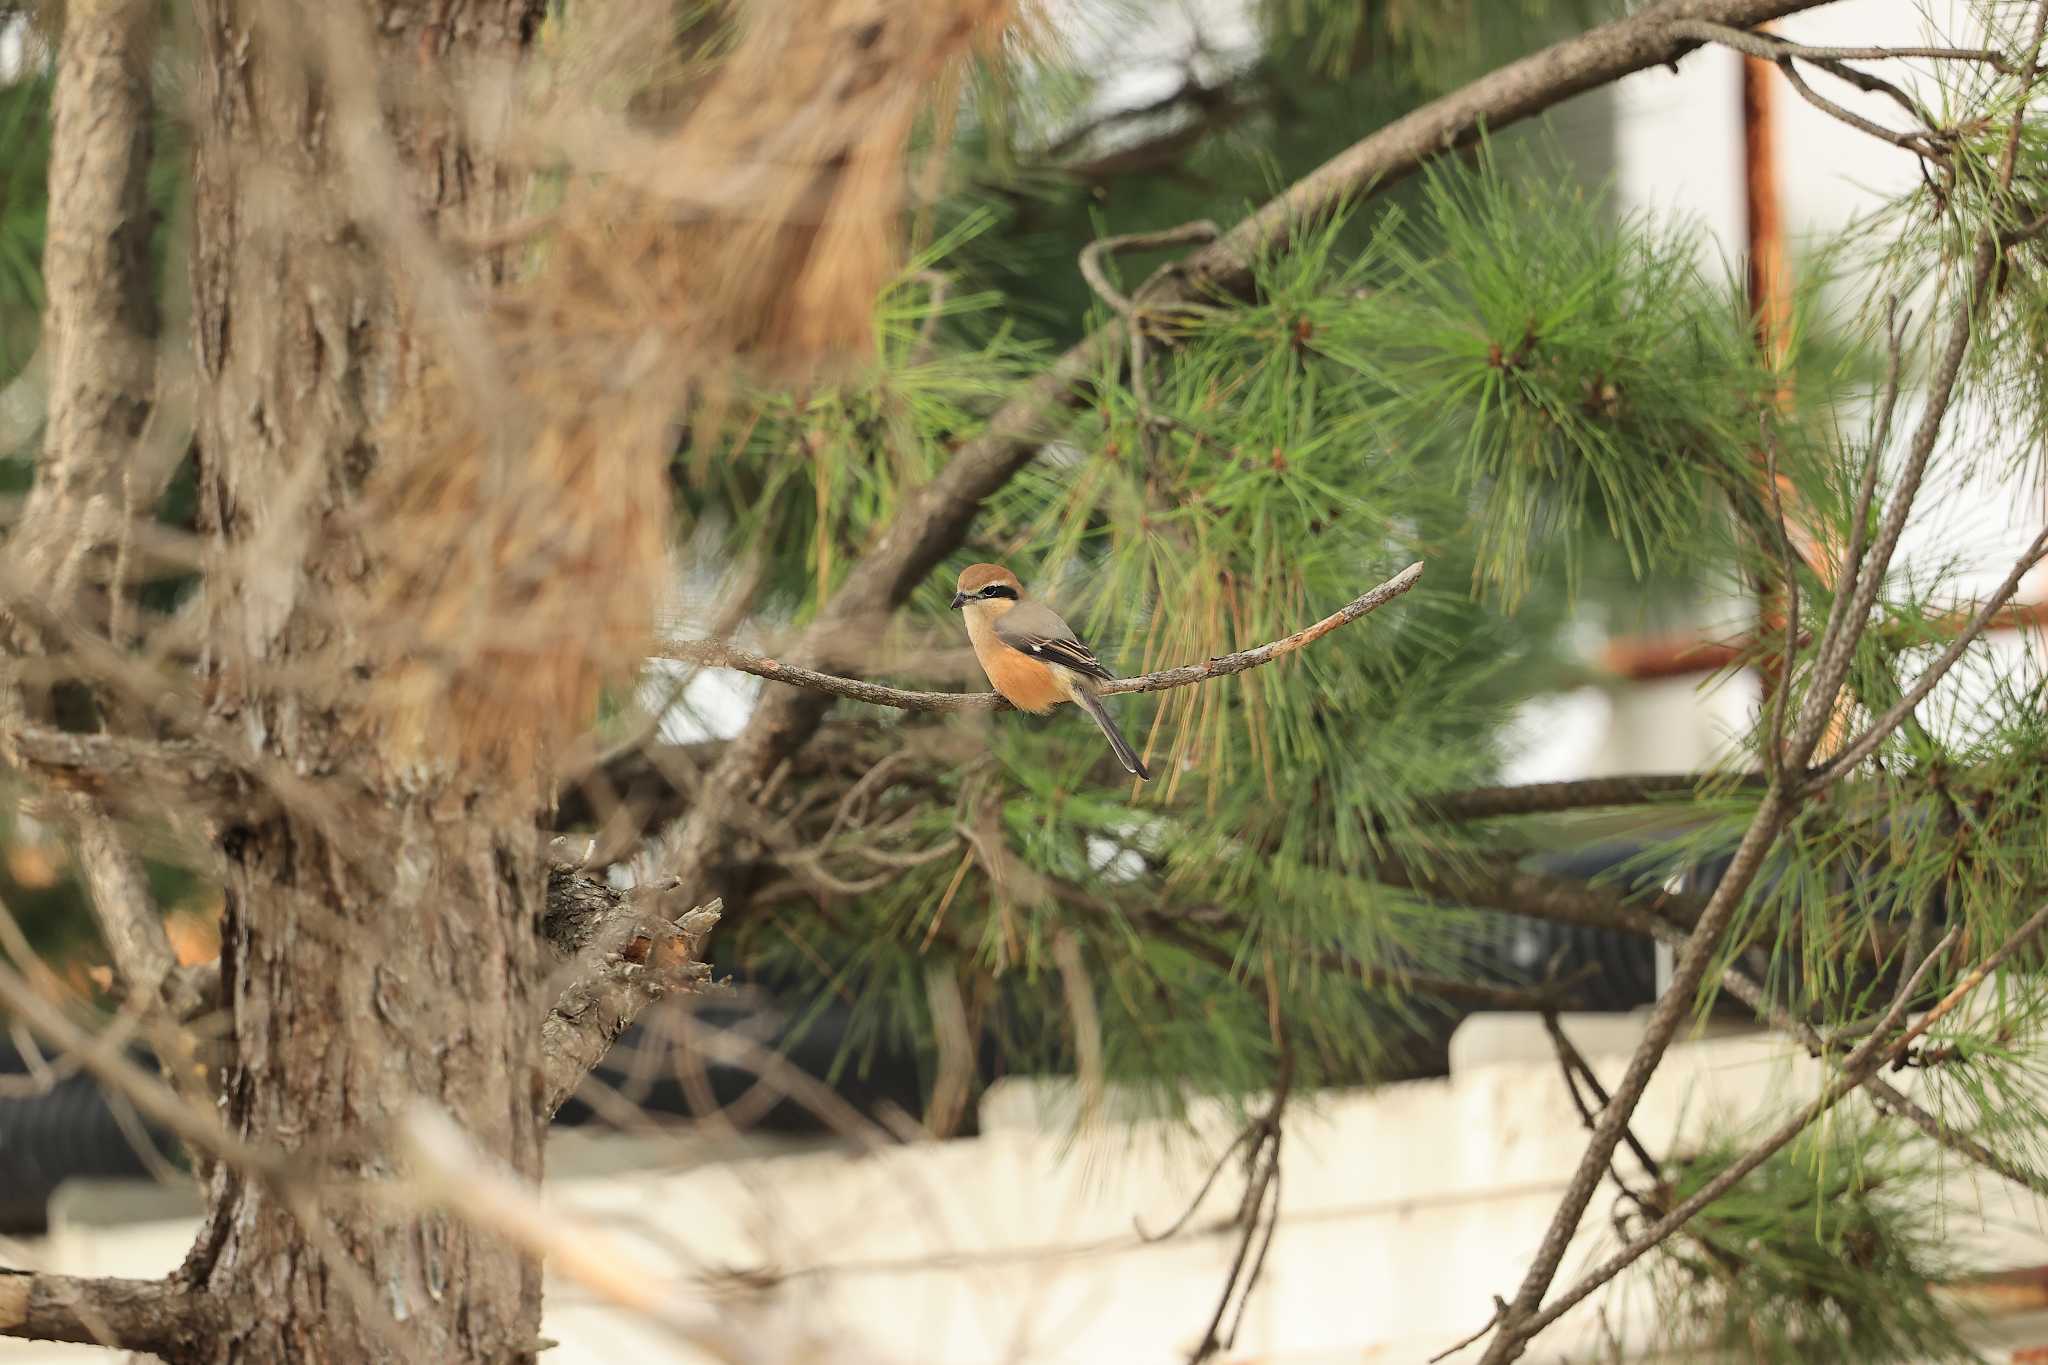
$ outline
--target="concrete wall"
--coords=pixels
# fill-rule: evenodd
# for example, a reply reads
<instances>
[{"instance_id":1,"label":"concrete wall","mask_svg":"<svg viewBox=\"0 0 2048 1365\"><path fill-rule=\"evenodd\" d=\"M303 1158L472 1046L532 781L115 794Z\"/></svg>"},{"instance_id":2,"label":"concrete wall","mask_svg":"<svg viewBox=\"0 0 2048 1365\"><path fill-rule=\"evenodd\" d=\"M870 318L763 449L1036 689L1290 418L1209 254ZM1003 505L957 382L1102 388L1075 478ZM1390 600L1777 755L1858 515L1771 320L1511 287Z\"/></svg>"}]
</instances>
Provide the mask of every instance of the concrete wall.
<instances>
[{"instance_id":1,"label":"concrete wall","mask_svg":"<svg viewBox=\"0 0 2048 1365\"><path fill-rule=\"evenodd\" d=\"M672 1304L710 1306L771 1347L766 1359L994 1363L1181 1361L1207 1324L1236 1244L1220 1221L1237 1205L1243 1174L1233 1165L1183 1235L1149 1244L1136 1231L1164 1229L1184 1208L1236 1126L1213 1108L1189 1131L1173 1123L1106 1124L1074 1136L1065 1090L1006 1082L986 1097L981 1137L876 1152L707 1150L701 1140L639 1141L625 1153L636 1169L552 1180L546 1193L564 1219L612 1239L634 1279L673 1284ZM1454 1040L1449 1078L1310 1098L1285 1127L1282 1226L1230 1360L1242 1362L1420 1362L1486 1322L1492 1294L1512 1294L1584 1139L1537 1020L1504 1014L1471 1020ZM1766 1038L1736 1035L1692 1040L1673 1048L1634 1125L1654 1151L1711 1127L1748 1131L1813 1091L1817 1065ZM710 1360L556 1277L544 1332L562 1343L544 1357L551 1365ZM1945 1189L1939 1217L1985 1266L2033 1265L2048 1259L2037 1205L2021 1192L1959 1173ZM62 1216L36 1261L70 1273L158 1276L179 1262L194 1232L191 1218L99 1228ZM1609 1330L1632 1361L1651 1338L1639 1290L1605 1298L1607 1327L1582 1312L1545 1337L1543 1359L1606 1360ZM1564 1024L1611 1083L1637 1033L1634 1017L1568 1016ZM2048 1317L2002 1314L1982 1334L1992 1360L2017 1360L2015 1348L2048 1348ZM1602 1194L1566 1262L1568 1274L1613 1246ZM5 1365L57 1365L99 1358L87 1349L0 1344ZM602 1162L586 1145L569 1164Z\"/></svg>"}]
</instances>

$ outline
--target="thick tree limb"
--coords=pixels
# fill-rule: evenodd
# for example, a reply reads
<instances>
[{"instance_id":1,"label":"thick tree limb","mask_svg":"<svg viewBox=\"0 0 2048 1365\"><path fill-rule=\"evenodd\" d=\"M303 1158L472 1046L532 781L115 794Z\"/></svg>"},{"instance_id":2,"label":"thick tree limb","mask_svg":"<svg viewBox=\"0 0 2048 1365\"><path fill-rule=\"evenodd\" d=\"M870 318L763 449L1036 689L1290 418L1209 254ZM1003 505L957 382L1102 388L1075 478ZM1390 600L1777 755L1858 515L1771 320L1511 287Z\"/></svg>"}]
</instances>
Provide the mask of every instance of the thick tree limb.
<instances>
[{"instance_id":1,"label":"thick tree limb","mask_svg":"<svg viewBox=\"0 0 2048 1365\"><path fill-rule=\"evenodd\" d=\"M162 796L195 796L199 790L213 788L231 773L215 749L194 741L138 739L99 732L81 733L23 723L0 735L0 762L38 774L57 787L100 794L146 786Z\"/></svg>"},{"instance_id":2,"label":"thick tree limb","mask_svg":"<svg viewBox=\"0 0 2048 1365\"><path fill-rule=\"evenodd\" d=\"M572 982L557 998L543 1023L544 1115L552 1116L605 1055L641 1010L672 991L702 984L710 970L697 959L703 942L723 911L717 899L676 917L662 908L666 889L626 893L563 865L551 868L542 933L571 970Z\"/></svg>"},{"instance_id":3,"label":"thick tree limb","mask_svg":"<svg viewBox=\"0 0 2048 1365\"><path fill-rule=\"evenodd\" d=\"M789 665L715 640L671 645L662 651L661 657L732 669L839 697L905 710L928 711L997 711L1011 709L999 694L910 691ZM1276 641L1197 664L1100 683L1098 690L1105 695L1152 692L1179 688L1259 667L1304 647L1332 631L1366 615L1412 588L1422 575L1423 565L1418 562L1309 627Z\"/></svg>"},{"instance_id":4,"label":"thick tree limb","mask_svg":"<svg viewBox=\"0 0 2048 1365\"><path fill-rule=\"evenodd\" d=\"M223 1304L211 1296L181 1288L169 1281L74 1277L0 1268L0 1337L103 1346L176 1358L190 1347L218 1337L227 1327L228 1317Z\"/></svg>"},{"instance_id":5,"label":"thick tree limb","mask_svg":"<svg viewBox=\"0 0 2048 1365\"><path fill-rule=\"evenodd\" d=\"M151 484L135 467L136 451L155 410L157 317L147 249L154 221L146 199L154 114L150 83L161 12L154 0L80 0L66 8L52 103L52 156L43 269L48 302L44 347L50 363L48 422L44 450L20 525L8 546L9 567L32 587L43 613L58 614L97 579L88 567L128 534L140 486ZM209 764L168 761L161 750L100 735L70 735L27 725L33 706L18 664L0 698L7 758L78 782L59 802L76 831L81 866L95 920L129 992L179 1020L194 1007L139 860L126 845L105 801L89 787L149 774L182 793ZM173 1027L160 1047L161 1064L181 1094L202 1095L205 1087L189 1041ZM49 641L37 618L11 613L13 638L24 656L42 653Z\"/></svg>"},{"instance_id":6,"label":"thick tree limb","mask_svg":"<svg viewBox=\"0 0 2048 1365\"><path fill-rule=\"evenodd\" d=\"M76 587L86 559L117 534L129 517L122 482L153 405L156 319L147 252L152 221L145 189L152 144L150 72L160 8L149 0L78 0L67 6L52 100L52 150L44 270L47 307L43 344L49 359L49 408L44 450L21 524L9 547L21 565L59 601Z\"/></svg>"}]
</instances>

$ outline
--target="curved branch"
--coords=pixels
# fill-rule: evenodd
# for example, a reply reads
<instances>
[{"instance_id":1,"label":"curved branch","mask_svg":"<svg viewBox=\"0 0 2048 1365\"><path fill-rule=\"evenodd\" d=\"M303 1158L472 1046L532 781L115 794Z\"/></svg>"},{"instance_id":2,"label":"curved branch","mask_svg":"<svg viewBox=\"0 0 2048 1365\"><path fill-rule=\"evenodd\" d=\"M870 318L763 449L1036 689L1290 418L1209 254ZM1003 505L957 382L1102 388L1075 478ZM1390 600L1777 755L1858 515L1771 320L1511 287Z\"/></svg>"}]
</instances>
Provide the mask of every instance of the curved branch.
<instances>
[{"instance_id":1,"label":"curved branch","mask_svg":"<svg viewBox=\"0 0 2048 1365\"><path fill-rule=\"evenodd\" d=\"M870 704L915 711L938 712L1001 711L1011 707L999 694L910 691L790 665L716 641L670 644L658 657L741 671L775 681ZM1300 649L1336 629L1370 613L1412 588L1422 575L1424 565L1418 561L1329 616L1285 638L1200 663L1102 683L1098 690L1106 695L1172 690L1259 667Z\"/></svg>"},{"instance_id":2,"label":"curved branch","mask_svg":"<svg viewBox=\"0 0 2048 1365\"><path fill-rule=\"evenodd\" d=\"M218 1336L228 1326L223 1304L214 1297L161 1280L74 1277L0 1268L0 1337L103 1346L170 1357L199 1342Z\"/></svg>"}]
</instances>

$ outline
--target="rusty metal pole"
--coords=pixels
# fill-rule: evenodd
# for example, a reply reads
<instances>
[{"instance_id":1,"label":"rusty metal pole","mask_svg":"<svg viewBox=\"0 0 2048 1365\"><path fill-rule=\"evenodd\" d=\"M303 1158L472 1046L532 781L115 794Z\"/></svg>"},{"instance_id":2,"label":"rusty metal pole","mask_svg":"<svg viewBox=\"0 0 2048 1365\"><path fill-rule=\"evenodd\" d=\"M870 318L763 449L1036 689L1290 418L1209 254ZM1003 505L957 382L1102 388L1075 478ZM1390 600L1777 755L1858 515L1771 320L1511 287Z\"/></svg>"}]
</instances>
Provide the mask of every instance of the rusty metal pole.
<instances>
[{"instance_id":1,"label":"rusty metal pole","mask_svg":"<svg viewBox=\"0 0 2048 1365\"><path fill-rule=\"evenodd\" d=\"M1779 188L1776 101L1779 83L1772 63L1745 55L1740 58L1744 139L1748 303L1759 349L1776 380L1774 402L1781 412L1789 409L1793 399L1789 362L1792 307ZM1787 537L1800 560L1824 578L1831 577L1832 555L1803 522L1790 481L1779 474L1775 490L1785 513ZM1788 628L1785 585L1767 568L1757 577L1757 641L1766 645ZM1756 658L1764 697L1771 697L1778 685L1784 659L1779 649L1767 647ZM1846 699L1839 701L1815 755L1824 757L1836 747L1845 731L1848 715ZM1770 476L1760 467L1760 482Z\"/></svg>"},{"instance_id":2,"label":"rusty metal pole","mask_svg":"<svg viewBox=\"0 0 2048 1365\"><path fill-rule=\"evenodd\" d=\"M1748 304L1760 347L1769 365L1781 375L1780 402L1790 400L1784 366L1788 356L1791 312L1778 181L1773 64L1754 57L1740 57L1745 164Z\"/></svg>"},{"instance_id":3,"label":"rusty metal pole","mask_svg":"<svg viewBox=\"0 0 2048 1365\"><path fill-rule=\"evenodd\" d=\"M1781 412L1790 407L1792 396L1789 369L1791 304L1779 186L1775 101L1777 76L1772 63L1745 55L1740 57L1747 243L1747 300L1759 351L1777 381L1773 399ZM1767 567L1756 575L1757 641L1767 642L1787 629L1786 588ZM1785 509L1788 535L1803 561L1815 565L1814 549L1798 519L1789 481L1779 475L1775 493ZM1756 660L1765 699L1775 693L1784 664L1781 652L1766 647ZM1768 479L1762 449L1758 449L1759 483Z\"/></svg>"}]
</instances>

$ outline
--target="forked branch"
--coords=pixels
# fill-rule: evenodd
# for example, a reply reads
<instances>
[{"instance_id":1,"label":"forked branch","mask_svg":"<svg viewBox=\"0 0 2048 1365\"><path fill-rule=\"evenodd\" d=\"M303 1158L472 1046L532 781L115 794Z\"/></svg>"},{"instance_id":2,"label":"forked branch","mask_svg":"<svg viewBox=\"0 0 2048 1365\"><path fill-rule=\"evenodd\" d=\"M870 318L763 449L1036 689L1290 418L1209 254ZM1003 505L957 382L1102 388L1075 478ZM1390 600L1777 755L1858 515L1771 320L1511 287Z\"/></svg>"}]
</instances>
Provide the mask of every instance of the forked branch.
<instances>
[{"instance_id":1,"label":"forked branch","mask_svg":"<svg viewBox=\"0 0 2048 1365\"><path fill-rule=\"evenodd\" d=\"M1903 1057L1910 1046L1958 1007L2012 956L2030 946L2048 925L2048 906L2044 906L1966 974L1932 1009L1894 1036L1920 976L1945 954L1957 936L1953 930L1922 963L1906 987L1901 989L1881 1026L1845 1059L1836 1078L1815 1098L1744 1155L1582 1277L1571 1288L1523 1322L1502 1330L1518 1343L1528 1340L1671 1235L1757 1168L1858 1087L1864 1085L1886 1065Z\"/></svg>"}]
</instances>

